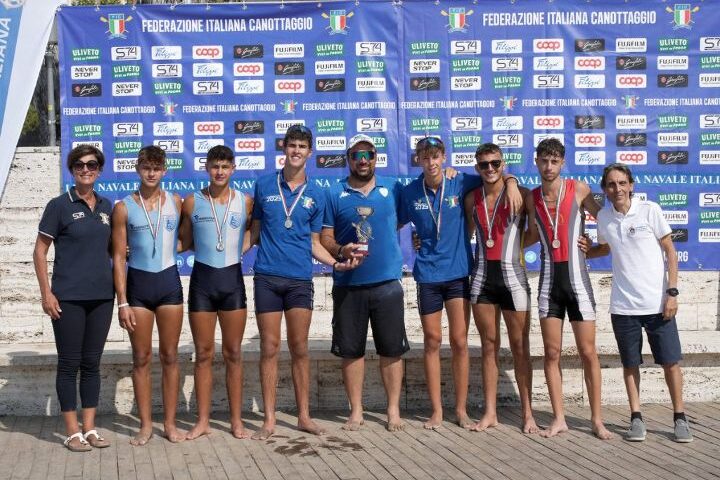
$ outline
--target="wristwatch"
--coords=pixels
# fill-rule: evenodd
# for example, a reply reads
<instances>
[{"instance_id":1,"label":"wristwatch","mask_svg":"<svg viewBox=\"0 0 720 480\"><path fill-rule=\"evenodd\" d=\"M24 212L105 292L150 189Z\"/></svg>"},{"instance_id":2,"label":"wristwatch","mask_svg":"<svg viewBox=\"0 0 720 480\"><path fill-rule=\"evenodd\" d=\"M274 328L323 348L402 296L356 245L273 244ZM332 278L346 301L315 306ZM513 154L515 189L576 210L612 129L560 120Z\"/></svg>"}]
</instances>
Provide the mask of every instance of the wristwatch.
<instances>
[{"instance_id":1,"label":"wristwatch","mask_svg":"<svg viewBox=\"0 0 720 480\"><path fill-rule=\"evenodd\" d=\"M679 295L679 290L676 288L669 288L666 290L666 294L671 297L675 297Z\"/></svg>"}]
</instances>

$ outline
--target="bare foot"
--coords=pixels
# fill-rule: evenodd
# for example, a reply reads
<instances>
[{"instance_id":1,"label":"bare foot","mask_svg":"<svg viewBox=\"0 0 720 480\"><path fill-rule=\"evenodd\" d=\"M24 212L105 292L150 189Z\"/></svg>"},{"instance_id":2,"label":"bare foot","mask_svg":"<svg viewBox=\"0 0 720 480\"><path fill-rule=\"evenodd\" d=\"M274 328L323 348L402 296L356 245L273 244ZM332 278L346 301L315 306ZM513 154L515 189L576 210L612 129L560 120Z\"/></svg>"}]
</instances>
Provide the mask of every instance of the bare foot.
<instances>
[{"instance_id":1,"label":"bare foot","mask_svg":"<svg viewBox=\"0 0 720 480\"><path fill-rule=\"evenodd\" d=\"M461 412L463 413L456 413L456 424L460 427L466 429L471 428L474 424L474 423L465 412Z\"/></svg>"},{"instance_id":2,"label":"bare foot","mask_svg":"<svg viewBox=\"0 0 720 480\"><path fill-rule=\"evenodd\" d=\"M211 430L207 422L198 422L186 435L186 440L193 440L205 435L210 434Z\"/></svg>"},{"instance_id":3,"label":"bare foot","mask_svg":"<svg viewBox=\"0 0 720 480\"><path fill-rule=\"evenodd\" d=\"M547 429L541 430L539 433L541 437L548 438L553 437L564 432L568 431L567 425L564 419L560 420L555 418Z\"/></svg>"},{"instance_id":4,"label":"bare foot","mask_svg":"<svg viewBox=\"0 0 720 480\"><path fill-rule=\"evenodd\" d=\"M141 428L137 435L130 440L130 444L134 446L143 446L147 444L153 435L152 426L148 428Z\"/></svg>"},{"instance_id":5,"label":"bare foot","mask_svg":"<svg viewBox=\"0 0 720 480\"><path fill-rule=\"evenodd\" d=\"M612 438L613 434L606 428L602 422L597 422L599 423L594 424L592 430L593 434L598 438L602 440L608 440Z\"/></svg>"},{"instance_id":6,"label":"bare foot","mask_svg":"<svg viewBox=\"0 0 720 480\"><path fill-rule=\"evenodd\" d=\"M387 426L386 427L387 431L392 432L399 432L404 430L406 426L406 425L402 420L398 419L396 420L388 420Z\"/></svg>"},{"instance_id":7,"label":"bare foot","mask_svg":"<svg viewBox=\"0 0 720 480\"><path fill-rule=\"evenodd\" d=\"M469 427L470 430L478 432L484 431L490 428L497 427L498 423L496 414L485 413L478 422L473 425Z\"/></svg>"},{"instance_id":8,"label":"bare foot","mask_svg":"<svg viewBox=\"0 0 720 480\"><path fill-rule=\"evenodd\" d=\"M534 417L528 417L530 418L525 419L523 425L522 430L524 434L535 434L539 432L540 430L538 426L535 421Z\"/></svg>"},{"instance_id":9,"label":"bare foot","mask_svg":"<svg viewBox=\"0 0 720 480\"><path fill-rule=\"evenodd\" d=\"M298 429L304 432L319 436L323 435L327 433L325 429L317 424L311 419L307 418L308 419L298 419Z\"/></svg>"},{"instance_id":10,"label":"bare foot","mask_svg":"<svg viewBox=\"0 0 720 480\"><path fill-rule=\"evenodd\" d=\"M250 434L245 430L244 425L242 421L239 421L236 423L231 422L231 432L234 437L238 439L246 439L250 437Z\"/></svg>"},{"instance_id":11,"label":"bare foot","mask_svg":"<svg viewBox=\"0 0 720 480\"><path fill-rule=\"evenodd\" d=\"M362 425L364 425L364 421L362 418L358 420L352 419L354 418L349 418L346 422L341 428L346 431L355 431L359 430Z\"/></svg>"},{"instance_id":12,"label":"bare foot","mask_svg":"<svg viewBox=\"0 0 720 480\"><path fill-rule=\"evenodd\" d=\"M178 443L183 441L186 439L187 433L177 429L175 425L164 425L164 437L172 443Z\"/></svg>"},{"instance_id":13,"label":"bare foot","mask_svg":"<svg viewBox=\"0 0 720 480\"><path fill-rule=\"evenodd\" d=\"M424 428L428 430L436 430L442 425L443 415L442 411L436 412L434 410L431 416L423 425Z\"/></svg>"},{"instance_id":14,"label":"bare foot","mask_svg":"<svg viewBox=\"0 0 720 480\"><path fill-rule=\"evenodd\" d=\"M251 438L254 440L266 440L270 438L274 433L274 426L267 423L264 423L260 430L254 433Z\"/></svg>"}]
</instances>

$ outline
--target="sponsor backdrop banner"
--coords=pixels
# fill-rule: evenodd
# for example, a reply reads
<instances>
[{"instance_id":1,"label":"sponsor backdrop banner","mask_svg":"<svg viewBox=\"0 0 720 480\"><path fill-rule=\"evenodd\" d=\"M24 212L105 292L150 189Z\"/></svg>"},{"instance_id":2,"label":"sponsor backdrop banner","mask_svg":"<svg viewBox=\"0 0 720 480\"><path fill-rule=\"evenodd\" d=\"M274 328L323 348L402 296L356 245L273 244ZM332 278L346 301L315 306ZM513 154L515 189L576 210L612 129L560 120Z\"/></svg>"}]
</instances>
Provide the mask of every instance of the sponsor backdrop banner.
<instances>
[{"instance_id":1,"label":"sponsor backdrop banner","mask_svg":"<svg viewBox=\"0 0 720 480\"><path fill-rule=\"evenodd\" d=\"M56 9L65 0L0 0L0 189L4 190L5 183L26 114L35 86L35 82L41 66Z\"/></svg>"},{"instance_id":2,"label":"sponsor backdrop banner","mask_svg":"<svg viewBox=\"0 0 720 480\"><path fill-rule=\"evenodd\" d=\"M565 174L588 182L603 204L599 181L603 166L619 161L633 167L637 196L659 202L672 228L682 270L718 269L720 257L714 253L720 238L720 12L703 3L597 1L579 4L564 0L547 3L405 1L401 3L365 0L360 2L311 3L280 5L201 5L65 8L59 14L63 154L78 143L94 143L104 150L108 161L97 190L117 201L138 187L133 165L139 147L153 143L167 150L170 168L164 187L183 196L206 185L204 155L213 145L224 144L236 151L235 188L251 193L256 178L282 167L281 138L289 124L302 123L315 132L314 152L307 165L311 181L326 187L348 171L344 152L348 138L361 131L375 138L379 152L377 173L408 182L422 171L412 154L416 141L427 135L439 135L447 146L447 164L471 173L476 145L490 140L503 147L509 168L530 189L540 184L533 162L535 145L545 137L559 137L567 147ZM530 270L539 268L537 247L526 250L525 260ZM400 232L407 266L413 262L406 231ZM177 257L186 273L194 258L185 255ZM608 259L590 261L593 268L608 269ZM587 232L596 237L594 220L587 218ZM65 187L73 180L66 171Z\"/></svg>"}]
</instances>

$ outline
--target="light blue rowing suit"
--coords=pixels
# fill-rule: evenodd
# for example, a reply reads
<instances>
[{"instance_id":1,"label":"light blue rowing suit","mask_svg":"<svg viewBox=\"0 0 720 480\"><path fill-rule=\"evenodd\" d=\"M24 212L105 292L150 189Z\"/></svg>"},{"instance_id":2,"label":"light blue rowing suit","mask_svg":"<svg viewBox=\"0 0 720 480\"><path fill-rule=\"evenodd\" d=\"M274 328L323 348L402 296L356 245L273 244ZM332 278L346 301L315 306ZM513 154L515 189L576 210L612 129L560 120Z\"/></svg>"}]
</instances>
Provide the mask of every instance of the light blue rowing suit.
<instances>
[{"instance_id":1,"label":"light blue rowing suit","mask_svg":"<svg viewBox=\"0 0 720 480\"><path fill-rule=\"evenodd\" d=\"M224 248L223 252L217 250L218 237L210 203L206 196L200 192L194 192L194 207L191 217L195 256L195 261L216 268L222 268L241 263L243 237L246 227L247 216L244 193L231 189L231 199L229 203L229 211L226 225L221 225L226 211L226 205L215 202L215 209L218 223L221 227Z\"/></svg>"},{"instance_id":2,"label":"light blue rowing suit","mask_svg":"<svg viewBox=\"0 0 720 480\"><path fill-rule=\"evenodd\" d=\"M131 268L154 273L159 272L176 265L176 256L178 237L179 214L173 196L163 191L164 198L159 213L156 209L148 212L153 230L157 224L159 214L161 215L157 237L154 241L144 210L135 200L131 194L122 199L128 212L127 225L127 239L130 250L128 265ZM146 203L148 209L156 206L156 200L152 206ZM155 254L153 257L153 242L155 242Z\"/></svg>"}]
</instances>

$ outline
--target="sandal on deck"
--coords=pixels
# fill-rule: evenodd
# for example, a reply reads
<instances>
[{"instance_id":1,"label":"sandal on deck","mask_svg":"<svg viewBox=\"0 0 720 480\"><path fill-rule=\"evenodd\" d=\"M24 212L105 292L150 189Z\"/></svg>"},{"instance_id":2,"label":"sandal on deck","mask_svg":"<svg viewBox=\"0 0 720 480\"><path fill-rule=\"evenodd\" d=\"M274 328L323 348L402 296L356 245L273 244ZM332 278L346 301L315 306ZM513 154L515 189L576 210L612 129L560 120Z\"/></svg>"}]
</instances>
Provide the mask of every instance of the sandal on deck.
<instances>
[{"instance_id":1,"label":"sandal on deck","mask_svg":"<svg viewBox=\"0 0 720 480\"><path fill-rule=\"evenodd\" d=\"M73 452L86 452L92 450L91 446L85 439L81 432L77 432L69 436L64 440L63 445L69 450ZM79 445L73 445L72 440L77 438L79 441Z\"/></svg>"},{"instance_id":2,"label":"sandal on deck","mask_svg":"<svg viewBox=\"0 0 720 480\"><path fill-rule=\"evenodd\" d=\"M98 448L105 448L110 446L110 443L103 437L99 435L97 431L94 429L89 431L84 434L84 439L87 443L93 447Z\"/></svg>"}]
</instances>

